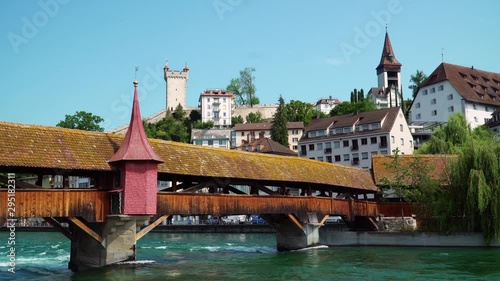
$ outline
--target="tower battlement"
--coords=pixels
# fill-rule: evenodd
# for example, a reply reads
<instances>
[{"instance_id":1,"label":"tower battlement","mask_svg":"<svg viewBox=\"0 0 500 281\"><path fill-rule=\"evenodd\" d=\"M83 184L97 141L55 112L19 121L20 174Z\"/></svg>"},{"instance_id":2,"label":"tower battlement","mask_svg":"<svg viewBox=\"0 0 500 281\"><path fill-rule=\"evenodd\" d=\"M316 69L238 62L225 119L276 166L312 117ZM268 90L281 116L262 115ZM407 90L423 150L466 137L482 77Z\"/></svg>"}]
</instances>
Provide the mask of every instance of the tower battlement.
<instances>
[{"instance_id":1,"label":"tower battlement","mask_svg":"<svg viewBox=\"0 0 500 281\"><path fill-rule=\"evenodd\" d=\"M166 82L166 107L167 111L174 111L179 104L185 109L187 108L186 104L187 86L187 81L189 78L189 69L186 64L183 70L171 70L167 63L164 68L164 78Z\"/></svg>"}]
</instances>

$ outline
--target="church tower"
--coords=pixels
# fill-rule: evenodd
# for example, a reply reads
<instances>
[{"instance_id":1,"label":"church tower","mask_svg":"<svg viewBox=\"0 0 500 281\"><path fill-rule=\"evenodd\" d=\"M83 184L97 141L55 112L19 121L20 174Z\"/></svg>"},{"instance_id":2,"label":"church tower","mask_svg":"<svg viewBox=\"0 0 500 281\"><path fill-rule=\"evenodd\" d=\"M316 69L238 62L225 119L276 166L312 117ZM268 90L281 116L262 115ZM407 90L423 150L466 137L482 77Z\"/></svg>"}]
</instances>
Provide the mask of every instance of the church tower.
<instances>
[{"instance_id":1,"label":"church tower","mask_svg":"<svg viewBox=\"0 0 500 281\"><path fill-rule=\"evenodd\" d=\"M401 86L401 63L396 59L389 36L387 31L386 31L384 44L383 48L380 62L376 69L378 78L378 87L385 90L383 91L387 97L388 107L400 106L402 105Z\"/></svg>"},{"instance_id":2,"label":"church tower","mask_svg":"<svg viewBox=\"0 0 500 281\"><path fill-rule=\"evenodd\" d=\"M167 61L164 68L164 78L166 82L166 110L172 112L174 111L176 107L180 104L186 110L186 104L187 84L189 69L187 63L182 71L170 70Z\"/></svg>"}]
</instances>

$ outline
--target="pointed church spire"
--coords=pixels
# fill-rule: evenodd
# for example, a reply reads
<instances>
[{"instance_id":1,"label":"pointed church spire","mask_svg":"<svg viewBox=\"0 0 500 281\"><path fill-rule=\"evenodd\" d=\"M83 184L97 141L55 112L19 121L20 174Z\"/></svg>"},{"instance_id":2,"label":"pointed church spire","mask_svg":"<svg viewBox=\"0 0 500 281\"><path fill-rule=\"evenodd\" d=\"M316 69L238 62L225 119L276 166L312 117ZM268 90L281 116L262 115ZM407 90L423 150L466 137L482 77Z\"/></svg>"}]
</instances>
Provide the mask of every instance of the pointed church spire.
<instances>
[{"instance_id":1,"label":"pointed church spire","mask_svg":"<svg viewBox=\"0 0 500 281\"><path fill-rule=\"evenodd\" d=\"M131 118L129 126L125 137L117 152L112 157L108 162L113 162L125 160L143 160L157 162L161 163L164 162L152 149L148 141L144 128L140 112L137 86L138 82L134 80L134 94Z\"/></svg>"},{"instance_id":2,"label":"pointed church spire","mask_svg":"<svg viewBox=\"0 0 500 281\"><path fill-rule=\"evenodd\" d=\"M376 69L378 73L383 72L389 70L395 70L399 71L402 64L398 62L395 56L389 36L387 31L386 29L385 39L383 48L380 62Z\"/></svg>"}]
</instances>

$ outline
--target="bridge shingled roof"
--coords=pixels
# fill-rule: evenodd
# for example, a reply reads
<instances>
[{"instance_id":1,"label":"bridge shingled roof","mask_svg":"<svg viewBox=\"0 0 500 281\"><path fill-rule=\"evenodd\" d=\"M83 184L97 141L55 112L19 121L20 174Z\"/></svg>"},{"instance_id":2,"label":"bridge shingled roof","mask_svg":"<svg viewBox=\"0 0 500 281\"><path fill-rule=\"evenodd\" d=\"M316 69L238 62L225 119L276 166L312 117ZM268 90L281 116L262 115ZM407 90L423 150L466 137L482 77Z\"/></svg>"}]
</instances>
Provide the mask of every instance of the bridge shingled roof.
<instances>
[{"instance_id":1,"label":"bridge shingled roof","mask_svg":"<svg viewBox=\"0 0 500 281\"><path fill-rule=\"evenodd\" d=\"M160 174L229 178L259 181L278 181L317 184L353 188L361 190L374 191L378 190L373 181L370 171L297 157L290 157L212 148L161 140L149 139L152 149L166 162L158 165L158 170ZM0 122L0 167L49 168L71 170L111 171L111 167L107 162L118 149L124 139L123 135L108 133L91 132L55 127L4 122Z\"/></svg>"}]
</instances>

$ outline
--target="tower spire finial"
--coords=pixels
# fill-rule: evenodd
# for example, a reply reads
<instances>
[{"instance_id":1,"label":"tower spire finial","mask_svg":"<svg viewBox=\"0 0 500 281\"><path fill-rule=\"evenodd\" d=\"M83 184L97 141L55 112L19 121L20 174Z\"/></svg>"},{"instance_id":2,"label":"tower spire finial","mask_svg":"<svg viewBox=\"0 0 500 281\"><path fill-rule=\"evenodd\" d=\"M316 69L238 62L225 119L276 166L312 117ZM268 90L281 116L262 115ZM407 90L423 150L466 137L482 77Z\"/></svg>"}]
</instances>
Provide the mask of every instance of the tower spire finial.
<instances>
[{"instance_id":1,"label":"tower spire finial","mask_svg":"<svg viewBox=\"0 0 500 281\"><path fill-rule=\"evenodd\" d=\"M442 64L444 61L444 48L442 48L441 52L442 60Z\"/></svg>"},{"instance_id":2,"label":"tower spire finial","mask_svg":"<svg viewBox=\"0 0 500 281\"><path fill-rule=\"evenodd\" d=\"M388 31L388 26L387 22L385 26L386 32L387 34Z\"/></svg>"},{"instance_id":3,"label":"tower spire finial","mask_svg":"<svg viewBox=\"0 0 500 281\"><path fill-rule=\"evenodd\" d=\"M136 63L135 67L134 80L134 84L136 87L137 77L137 73L139 69L138 65Z\"/></svg>"}]
</instances>

